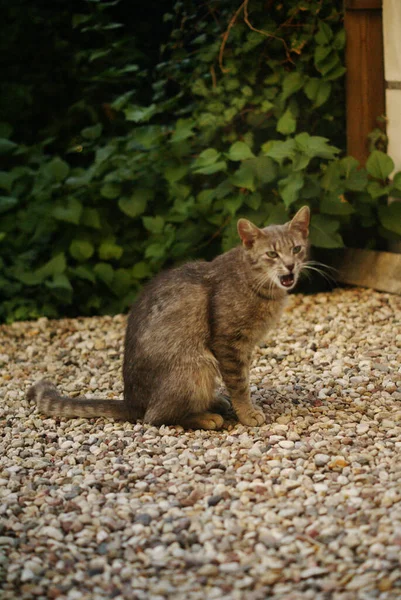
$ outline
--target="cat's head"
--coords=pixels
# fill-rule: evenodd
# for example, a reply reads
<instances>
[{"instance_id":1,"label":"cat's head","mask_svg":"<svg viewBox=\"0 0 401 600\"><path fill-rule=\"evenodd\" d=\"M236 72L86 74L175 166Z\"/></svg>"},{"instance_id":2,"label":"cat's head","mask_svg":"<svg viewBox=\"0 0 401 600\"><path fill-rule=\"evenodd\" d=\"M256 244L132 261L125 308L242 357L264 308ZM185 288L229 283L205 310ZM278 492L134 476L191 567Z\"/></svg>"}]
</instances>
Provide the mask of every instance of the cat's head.
<instances>
[{"instance_id":1,"label":"cat's head","mask_svg":"<svg viewBox=\"0 0 401 600\"><path fill-rule=\"evenodd\" d=\"M302 268L303 263L307 256L310 213L309 207L303 206L291 220L283 225L272 225L262 229L245 219L240 219L237 224L238 232L250 263L258 287L275 287L284 290L290 290L295 286Z\"/></svg>"}]
</instances>

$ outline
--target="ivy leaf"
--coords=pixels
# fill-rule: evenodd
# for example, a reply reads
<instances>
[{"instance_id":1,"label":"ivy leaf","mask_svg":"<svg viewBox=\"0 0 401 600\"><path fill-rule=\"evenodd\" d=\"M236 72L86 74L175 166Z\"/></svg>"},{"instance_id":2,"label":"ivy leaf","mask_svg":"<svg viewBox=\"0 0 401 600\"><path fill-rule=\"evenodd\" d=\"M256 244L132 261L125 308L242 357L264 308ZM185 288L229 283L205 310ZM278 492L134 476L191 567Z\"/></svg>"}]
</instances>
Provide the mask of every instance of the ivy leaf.
<instances>
[{"instance_id":1,"label":"ivy leaf","mask_svg":"<svg viewBox=\"0 0 401 600\"><path fill-rule=\"evenodd\" d=\"M142 279L150 277L153 273L149 266L146 262L142 261L140 261L134 265L131 272L133 277L136 279Z\"/></svg>"},{"instance_id":2,"label":"ivy leaf","mask_svg":"<svg viewBox=\"0 0 401 600\"><path fill-rule=\"evenodd\" d=\"M19 200L17 198L10 196L0 196L0 214L6 212L11 209L18 204Z\"/></svg>"},{"instance_id":3,"label":"ivy leaf","mask_svg":"<svg viewBox=\"0 0 401 600\"><path fill-rule=\"evenodd\" d=\"M70 168L68 164L64 161L58 157L57 157L52 160L46 165L45 170L52 178L59 182L64 181L69 174Z\"/></svg>"},{"instance_id":4,"label":"ivy leaf","mask_svg":"<svg viewBox=\"0 0 401 600\"><path fill-rule=\"evenodd\" d=\"M277 173L277 168L274 162L270 157L261 155L252 159L247 161L246 165L252 169L256 176L258 180L262 183L269 183L275 180Z\"/></svg>"},{"instance_id":5,"label":"ivy leaf","mask_svg":"<svg viewBox=\"0 0 401 600\"><path fill-rule=\"evenodd\" d=\"M55 219L71 223L78 225L80 221L83 209L82 204L75 197L69 197L66 204L62 205L55 206L52 211L52 215Z\"/></svg>"},{"instance_id":6,"label":"ivy leaf","mask_svg":"<svg viewBox=\"0 0 401 600\"><path fill-rule=\"evenodd\" d=\"M213 174L217 172L226 170L227 166L226 162L224 161L219 161L219 162L194 170L195 175L196 174L207 174L205 175Z\"/></svg>"},{"instance_id":7,"label":"ivy leaf","mask_svg":"<svg viewBox=\"0 0 401 600\"><path fill-rule=\"evenodd\" d=\"M318 32L314 37L315 40L317 44L322 45L329 44L333 37L333 33L331 29L328 24L323 21L319 21L319 28Z\"/></svg>"},{"instance_id":8,"label":"ivy leaf","mask_svg":"<svg viewBox=\"0 0 401 600\"><path fill-rule=\"evenodd\" d=\"M15 151L18 147L18 144L15 143L5 138L0 138L0 155L11 153Z\"/></svg>"},{"instance_id":9,"label":"ivy leaf","mask_svg":"<svg viewBox=\"0 0 401 600\"><path fill-rule=\"evenodd\" d=\"M395 201L388 205L383 205L379 206L378 211L379 218L380 222L384 228L388 230L401 236L401 202Z\"/></svg>"},{"instance_id":10,"label":"ivy leaf","mask_svg":"<svg viewBox=\"0 0 401 600\"><path fill-rule=\"evenodd\" d=\"M368 178L367 173L365 169L356 169L352 170L344 183L346 190L355 191L362 191L366 189L368 182Z\"/></svg>"},{"instance_id":11,"label":"ivy leaf","mask_svg":"<svg viewBox=\"0 0 401 600\"><path fill-rule=\"evenodd\" d=\"M147 122L157 111L157 107L156 104L152 104L148 107L144 107L133 105L123 109L124 114L127 121L131 121L137 123Z\"/></svg>"},{"instance_id":12,"label":"ivy leaf","mask_svg":"<svg viewBox=\"0 0 401 600\"><path fill-rule=\"evenodd\" d=\"M386 196L389 194L390 190L390 186L383 186L377 181L371 181L367 186L367 190L372 198L372 199L376 199L380 197Z\"/></svg>"},{"instance_id":13,"label":"ivy leaf","mask_svg":"<svg viewBox=\"0 0 401 600\"><path fill-rule=\"evenodd\" d=\"M134 218L144 213L146 209L148 201L152 199L154 195L153 190L146 188L137 188L130 197L123 197L119 199L118 204L119 207L122 212L131 218Z\"/></svg>"},{"instance_id":14,"label":"ivy leaf","mask_svg":"<svg viewBox=\"0 0 401 600\"><path fill-rule=\"evenodd\" d=\"M242 163L238 170L230 177L230 182L237 187L248 189L251 191L255 191L255 176L253 170L246 163Z\"/></svg>"},{"instance_id":15,"label":"ivy leaf","mask_svg":"<svg viewBox=\"0 0 401 600\"><path fill-rule=\"evenodd\" d=\"M366 164L366 169L369 174L377 179L382 180L386 180L394 169L394 163L392 159L388 155L383 152L378 150L374 150L367 159Z\"/></svg>"},{"instance_id":16,"label":"ivy leaf","mask_svg":"<svg viewBox=\"0 0 401 600\"><path fill-rule=\"evenodd\" d=\"M54 276L60 274L64 272L66 268L66 262L65 255L63 252L57 254L44 265L35 271L35 275L42 280L46 279L47 277Z\"/></svg>"},{"instance_id":17,"label":"ivy leaf","mask_svg":"<svg viewBox=\"0 0 401 600\"><path fill-rule=\"evenodd\" d=\"M201 152L196 159L193 164L193 168L208 167L206 166L212 165L217 162L221 154L216 149L212 148L208 148Z\"/></svg>"},{"instance_id":18,"label":"ivy leaf","mask_svg":"<svg viewBox=\"0 0 401 600\"><path fill-rule=\"evenodd\" d=\"M173 165L169 166L164 169L164 175L166 179L169 183L174 183L180 180L187 174L188 170L188 165L182 165L176 164L178 165Z\"/></svg>"},{"instance_id":19,"label":"ivy leaf","mask_svg":"<svg viewBox=\"0 0 401 600\"><path fill-rule=\"evenodd\" d=\"M120 246L112 242L104 242L99 246L98 252L99 258L103 261L107 261L115 259L118 260L120 259L123 253L123 248Z\"/></svg>"},{"instance_id":20,"label":"ivy leaf","mask_svg":"<svg viewBox=\"0 0 401 600\"><path fill-rule=\"evenodd\" d=\"M289 159L291 160L295 157L296 153L296 145L294 139L288 139L285 141L276 141L267 143L262 146L262 150L264 151L266 156L270 157L280 164L282 164L285 159Z\"/></svg>"},{"instance_id":21,"label":"ivy leaf","mask_svg":"<svg viewBox=\"0 0 401 600\"><path fill-rule=\"evenodd\" d=\"M304 87L304 91L306 95L313 105L316 108L322 105L327 101L330 96L331 91L332 87L330 83L321 79L317 78L310 78L308 82Z\"/></svg>"},{"instance_id":22,"label":"ivy leaf","mask_svg":"<svg viewBox=\"0 0 401 600\"><path fill-rule=\"evenodd\" d=\"M164 227L165 222L163 217L159 216L151 217L152 216L148 216L142 218L143 223L145 228L152 233L157 234L162 232Z\"/></svg>"},{"instance_id":23,"label":"ivy leaf","mask_svg":"<svg viewBox=\"0 0 401 600\"><path fill-rule=\"evenodd\" d=\"M288 135L295 132L296 128L296 120L292 113L291 109L288 107L284 113L279 119L277 123L276 130L284 135Z\"/></svg>"},{"instance_id":24,"label":"ivy leaf","mask_svg":"<svg viewBox=\"0 0 401 600\"><path fill-rule=\"evenodd\" d=\"M107 182L109 183L104 184L100 190L100 194L105 198L110 199L114 199L121 195L121 187L119 184L111 182Z\"/></svg>"},{"instance_id":25,"label":"ivy leaf","mask_svg":"<svg viewBox=\"0 0 401 600\"><path fill-rule=\"evenodd\" d=\"M304 184L304 177L302 173L298 172L294 172L285 178L280 180L278 184L279 192L283 200L286 207L287 208L297 200L299 196L299 193L302 188Z\"/></svg>"},{"instance_id":26,"label":"ivy leaf","mask_svg":"<svg viewBox=\"0 0 401 600\"><path fill-rule=\"evenodd\" d=\"M252 151L250 147L245 142L241 141L237 141L231 146L227 154L227 159L234 161L240 161L248 159L255 158L255 156Z\"/></svg>"},{"instance_id":27,"label":"ivy leaf","mask_svg":"<svg viewBox=\"0 0 401 600\"><path fill-rule=\"evenodd\" d=\"M243 204L245 199L243 194L239 194L235 196L227 198L224 199L224 209L232 216L234 216L238 210Z\"/></svg>"},{"instance_id":28,"label":"ivy leaf","mask_svg":"<svg viewBox=\"0 0 401 600\"><path fill-rule=\"evenodd\" d=\"M93 272L88 267L83 265L80 265L75 268L70 268L69 270L72 274L81 279L82 279L92 282L90 283L95 283L96 279Z\"/></svg>"},{"instance_id":29,"label":"ivy leaf","mask_svg":"<svg viewBox=\"0 0 401 600\"><path fill-rule=\"evenodd\" d=\"M351 204L340 197L334 194L323 198L320 204L320 212L330 215L348 215L352 214L356 211Z\"/></svg>"},{"instance_id":30,"label":"ivy leaf","mask_svg":"<svg viewBox=\"0 0 401 600\"><path fill-rule=\"evenodd\" d=\"M171 142L174 143L180 142L194 135L193 129L195 125L195 121L192 119L178 119L176 124L176 128L171 137Z\"/></svg>"},{"instance_id":31,"label":"ivy leaf","mask_svg":"<svg viewBox=\"0 0 401 600\"><path fill-rule=\"evenodd\" d=\"M392 183L393 186L396 190L401 191L401 172L397 172L394 177Z\"/></svg>"},{"instance_id":32,"label":"ivy leaf","mask_svg":"<svg viewBox=\"0 0 401 600\"><path fill-rule=\"evenodd\" d=\"M286 75L283 81L283 90L282 99L285 100L293 94L302 88L304 84L304 78L300 73L295 71L290 73Z\"/></svg>"},{"instance_id":33,"label":"ivy leaf","mask_svg":"<svg viewBox=\"0 0 401 600\"><path fill-rule=\"evenodd\" d=\"M86 226L95 229L101 229L101 223L99 213L97 209L93 208L84 208L82 214L81 219L81 223Z\"/></svg>"},{"instance_id":34,"label":"ivy leaf","mask_svg":"<svg viewBox=\"0 0 401 600\"><path fill-rule=\"evenodd\" d=\"M94 247L92 243L86 240L75 239L70 243L69 249L71 256L77 260L77 261L82 262L88 260L94 253Z\"/></svg>"},{"instance_id":35,"label":"ivy leaf","mask_svg":"<svg viewBox=\"0 0 401 600\"><path fill-rule=\"evenodd\" d=\"M68 278L65 274L56 274L51 281L49 281L45 282L46 287L52 289L56 288L61 289L64 291L71 292L73 291L73 288Z\"/></svg>"},{"instance_id":36,"label":"ivy leaf","mask_svg":"<svg viewBox=\"0 0 401 600\"><path fill-rule=\"evenodd\" d=\"M94 271L98 279L105 283L109 287L111 287L114 277L114 272L113 267L109 264L103 262L99 262L94 266Z\"/></svg>"},{"instance_id":37,"label":"ivy leaf","mask_svg":"<svg viewBox=\"0 0 401 600\"><path fill-rule=\"evenodd\" d=\"M297 148L311 158L317 157L327 159L333 159L340 151L339 149L328 144L328 139L320 136L310 136L308 133L304 132L294 137Z\"/></svg>"},{"instance_id":38,"label":"ivy leaf","mask_svg":"<svg viewBox=\"0 0 401 600\"><path fill-rule=\"evenodd\" d=\"M114 276L112 288L113 293L118 297L124 296L129 290L131 286L131 275L128 269L120 268L115 271Z\"/></svg>"},{"instance_id":39,"label":"ivy leaf","mask_svg":"<svg viewBox=\"0 0 401 600\"><path fill-rule=\"evenodd\" d=\"M81 132L81 134L84 138L92 141L96 139L101 135L103 127L101 123L99 123L95 125L90 127L84 128Z\"/></svg>"},{"instance_id":40,"label":"ivy leaf","mask_svg":"<svg viewBox=\"0 0 401 600\"><path fill-rule=\"evenodd\" d=\"M310 229L309 239L312 245L323 248L339 248L344 246L342 238L338 231L340 222L327 216L317 214L319 215L312 215Z\"/></svg>"}]
</instances>

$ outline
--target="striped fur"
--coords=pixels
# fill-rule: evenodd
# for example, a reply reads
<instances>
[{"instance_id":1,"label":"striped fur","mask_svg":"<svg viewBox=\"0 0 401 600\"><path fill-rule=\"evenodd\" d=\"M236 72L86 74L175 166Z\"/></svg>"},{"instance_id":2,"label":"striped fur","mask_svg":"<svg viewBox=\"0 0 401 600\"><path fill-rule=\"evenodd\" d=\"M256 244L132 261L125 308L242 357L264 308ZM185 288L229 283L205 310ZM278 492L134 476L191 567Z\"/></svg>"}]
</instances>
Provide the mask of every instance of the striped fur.
<instances>
[{"instance_id":1,"label":"striped fur","mask_svg":"<svg viewBox=\"0 0 401 600\"><path fill-rule=\"evenodd\" d=\"M278 322L286 300L287 291L295 285L307 255L307 240L310 209L304 206L288 224L260 229L245 219L238 221L238 232L243 244L209 262L195 262L161 273L146 286L131 309L126 330L123 371L124 387L124 400L109 400L77 399L61 396L53 384L47 381L40 381L29 390L27 398L35 400L41 413L58 417L89 417L102 416L133 421L140 419L155 425L168 424L180 424L189 428L219 429L225 420L219 413L225 402L215 400L217 384L222 379L229 393L232 405L241 423L250 426L260 425L266 420L263 411L251 402L249 387L249 370L253 347L262 341L267 331Z\"/></svg>"}]
</instances>

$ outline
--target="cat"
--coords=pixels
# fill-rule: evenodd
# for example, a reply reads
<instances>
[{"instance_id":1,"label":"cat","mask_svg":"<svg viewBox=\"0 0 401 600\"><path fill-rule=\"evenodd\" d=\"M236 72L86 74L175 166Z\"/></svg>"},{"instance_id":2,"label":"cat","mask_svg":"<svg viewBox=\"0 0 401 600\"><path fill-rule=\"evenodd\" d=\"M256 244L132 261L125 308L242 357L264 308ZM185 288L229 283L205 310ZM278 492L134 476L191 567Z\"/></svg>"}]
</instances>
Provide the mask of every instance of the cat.
<instances>
[{"instance_id":1,"label":"cat","mask_svg":"<svg viewBox=\"0 0 401 600\"><path fill-rule=\"evenodd\" d=\"M261 343L268 329L278 322L286 300L287 292L294 288L307 257L310 210L306 205L285 225L272 225L261 229L244 218L238 219L237 230L242 244L208 262L191 262L161 273L146 285L131 309L127 323L123 366L124 400L72 398L61 396L53 384L45 380L36 383L28 392L28 398L35 400L40 411L45 414L64 418L101 416L132 421L140 420L153 425L180 425L185 428L214 430L223 427L225 410L232 407L240 423L247 426L260 426L266 421L263 411L251 402L249 384L249 372L252 352L256 344ZM223 380L231 400L215 395L219 378Z\"/></svg>"}]
</instances>

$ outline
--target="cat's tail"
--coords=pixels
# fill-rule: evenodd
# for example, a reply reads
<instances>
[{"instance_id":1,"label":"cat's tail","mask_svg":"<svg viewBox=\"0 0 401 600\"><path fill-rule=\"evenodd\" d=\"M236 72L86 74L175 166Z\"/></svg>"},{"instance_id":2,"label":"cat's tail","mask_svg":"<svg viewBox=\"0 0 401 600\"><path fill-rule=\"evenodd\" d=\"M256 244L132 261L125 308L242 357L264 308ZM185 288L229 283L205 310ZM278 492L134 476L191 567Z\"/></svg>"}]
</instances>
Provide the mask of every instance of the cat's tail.
<instances>
[{"instance_id":1,"label":"cat's tail","mask_svg":"<svg viewBox=\"0 0 401 600\"><path fill-rule=\"evenodd\" d=\"M82 417L86 418L103 417L111 418L121 420L131 420L129 412L124 401L120 400L99 399L73 398L61 395L54 384L47 380L41 380L32 386L27 393L27 399L35 401L40 412L46 415L62 418Z\"/></svg>"}]
</instances>

